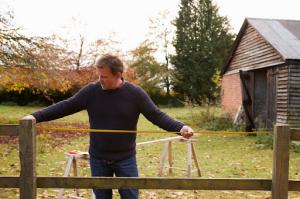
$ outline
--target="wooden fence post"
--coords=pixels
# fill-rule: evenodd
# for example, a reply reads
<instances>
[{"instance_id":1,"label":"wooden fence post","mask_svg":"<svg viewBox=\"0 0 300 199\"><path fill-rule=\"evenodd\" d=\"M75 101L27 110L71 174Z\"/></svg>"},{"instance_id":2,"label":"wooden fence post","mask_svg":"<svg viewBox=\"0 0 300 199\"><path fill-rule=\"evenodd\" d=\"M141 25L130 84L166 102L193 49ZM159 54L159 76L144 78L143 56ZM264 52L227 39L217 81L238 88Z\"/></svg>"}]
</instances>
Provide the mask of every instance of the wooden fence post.
<instances>
[{"instance_id":1,"label":"wooden fence post","mask_svg":"<svg viewBox=\"0 0 300 199\"><path fill-rule=\"evenodd\" d=\"M36 133L35 126L36 122L35 119L24 119L24 118L20 120L19 139L19 154L21 167L20 176L20 198L23 199L36 199L37 195L36 190L37 186L36 179Z\"/></svg>"},{"instance_id":2,"label":"wooden fence post","mask_svg":"<svg viewBox=\"0 0 300 199\"><path fill-rule=\"evenodd\" d=\"M288 197L288 188L289 166L289 148L290 136L289 127L285 125L281 126L275 125L274 131L273 150L273 166L272 187L272 198L275 199L287 199Z\"/></svg>"}]
</instances>

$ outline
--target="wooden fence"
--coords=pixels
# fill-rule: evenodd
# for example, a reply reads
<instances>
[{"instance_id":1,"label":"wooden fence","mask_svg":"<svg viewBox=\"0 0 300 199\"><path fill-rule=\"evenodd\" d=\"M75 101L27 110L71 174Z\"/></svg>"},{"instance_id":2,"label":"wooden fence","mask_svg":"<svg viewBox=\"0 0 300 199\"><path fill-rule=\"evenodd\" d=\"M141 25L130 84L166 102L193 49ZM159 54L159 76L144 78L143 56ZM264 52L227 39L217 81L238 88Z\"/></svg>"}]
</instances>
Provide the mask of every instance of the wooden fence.
<instances>
[{"instance_id":1,"label":"wooden fence","mask_svg":"<svg viewBox=\"0 0 300 199\"><path fill-rule=\"evenodd\" d=\"M0 176L0 188L20 188L20 199L35 199L37 196L36 188L110 188L114 189L123 188L154 189L198 190L251 190L272 191L272 199L288 199L288 191L300 191L300 180L288 180L289 168L289 146L290 140L300 140L300 129L291 129L287 126L274 126L273 168L273 174L272 179L250 179L242 178L238 179L234 178L213 179L197 178L144 178L104 177L44 177L36 176L36 135L35 120L21 119L19 125L0 125L0 136L19 136L19 151L21 166L20 177L4 176Z\"/></svg>"}]
</instances>

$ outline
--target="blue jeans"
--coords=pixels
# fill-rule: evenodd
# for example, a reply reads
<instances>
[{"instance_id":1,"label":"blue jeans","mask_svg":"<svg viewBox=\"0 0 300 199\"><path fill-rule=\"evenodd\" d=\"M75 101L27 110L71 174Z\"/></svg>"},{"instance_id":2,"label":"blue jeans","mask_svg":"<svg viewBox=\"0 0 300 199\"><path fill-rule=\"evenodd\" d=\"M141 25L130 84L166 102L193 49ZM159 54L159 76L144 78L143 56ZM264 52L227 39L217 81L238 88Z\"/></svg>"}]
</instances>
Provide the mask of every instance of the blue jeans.
<instances>
[{"instance_id":1,"label":"blue jeans","mask_svg":"<svg viewBox=\"0 0 300 199\"><path fill-rule=\"evenodd\" d=\"M92 157L90 157L90 161L91 173L93 177L113 177L114 173L116 177L138 177L138 171L136 162L136 158L135 156L131 157L131 158L119 161L109 161L101 159L97 159ZM138 199L138 189L118 189L119 193L121 197L121 199ZM93 189L93 191L96 197L96 199L112 199L112 190L110 189Z\"/></svg>"}]
</instances>

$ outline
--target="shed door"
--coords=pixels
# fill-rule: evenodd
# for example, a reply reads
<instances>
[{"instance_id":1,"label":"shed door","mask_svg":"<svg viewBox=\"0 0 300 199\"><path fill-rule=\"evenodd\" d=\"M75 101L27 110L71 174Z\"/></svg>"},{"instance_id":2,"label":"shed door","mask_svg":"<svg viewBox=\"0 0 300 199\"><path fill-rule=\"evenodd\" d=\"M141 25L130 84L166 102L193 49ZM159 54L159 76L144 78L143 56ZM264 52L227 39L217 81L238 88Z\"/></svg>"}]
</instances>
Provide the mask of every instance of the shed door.
<instances>
[{"instance_id":1,"label":"shed door","mask_svg":"<svg viewBox=\"0 0 300 199\"><path fill-rule=\"evenodd\" d=\"M251 72L247 72L240 70L239 72L241 81L242 95L242 101L243 107L245 114L246 131L250 132L251 131L255 128L254 124L252 108L252 92L251 92L253 87L252 86L252 82L253 76Z\"/></svg>"},{"instance_id":2,"label":"shed door","mask_svg":"<svg viewBox=\"0 0 300 199\"><path fill-rule=\"evenodd\" d=\"M253 109L256 127L260 128L264 128L268 125L266 125L267 117L267 97L268 93L267 88L267 70L258 70L254 71L254 97Z\"/></svg>"}]
</instances>

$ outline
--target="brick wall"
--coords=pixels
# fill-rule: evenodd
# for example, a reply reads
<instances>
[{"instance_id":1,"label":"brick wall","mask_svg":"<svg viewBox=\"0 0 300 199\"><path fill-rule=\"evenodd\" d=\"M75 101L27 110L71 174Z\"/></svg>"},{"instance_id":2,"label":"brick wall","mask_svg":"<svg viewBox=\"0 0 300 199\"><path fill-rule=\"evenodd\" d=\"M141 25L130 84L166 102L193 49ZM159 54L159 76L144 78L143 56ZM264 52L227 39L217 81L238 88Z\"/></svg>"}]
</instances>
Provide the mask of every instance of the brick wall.
<instances>
[{"instance_id":1,"label":"brick wall","mask_svg":"<svg viewBox=\"0 0 300 199\"><path fill-rule=\"evenodd\" d=\"M242 103L242 99L241 88L240 78L239 73L234 73L236 74L225 75L223 76L222 81L222 94L221 92L222 98L222 110L225 112L229 112L234 117Z\"/></svg>"}]
</instances>

